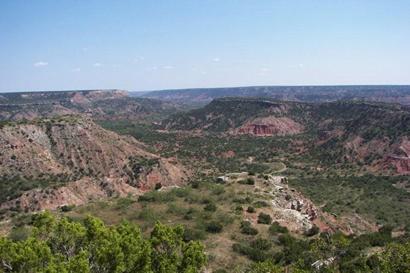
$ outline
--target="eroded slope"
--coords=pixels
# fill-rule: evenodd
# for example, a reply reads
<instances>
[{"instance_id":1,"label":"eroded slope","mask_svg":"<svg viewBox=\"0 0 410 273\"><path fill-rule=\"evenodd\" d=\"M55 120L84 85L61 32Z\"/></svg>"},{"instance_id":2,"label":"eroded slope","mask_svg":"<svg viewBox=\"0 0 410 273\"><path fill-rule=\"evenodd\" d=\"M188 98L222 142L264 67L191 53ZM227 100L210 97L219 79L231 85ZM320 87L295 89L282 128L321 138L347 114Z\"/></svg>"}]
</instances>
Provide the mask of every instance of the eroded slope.
<instances>
[{"instance_id":1,"label":"eroded slope","mask_svg":"<svg viewBox=\"0 0 410 273\"><path fill-rule=\"evenodd\" d=\"M70 116L51 119L43 119L30 122L16 123L5 125L0 129L0 173L2 177L1 188L1 208L15 207L27 210L50 209L65 205L86 203L89 199L117 195L137 194L154 187L159 183L163 185L174 185L183 183L187 176L186 170L173 159L164 159L146 151L146 147L131 137L121 136L103 129L88 119Z\"/></svg>"}]
</instances>

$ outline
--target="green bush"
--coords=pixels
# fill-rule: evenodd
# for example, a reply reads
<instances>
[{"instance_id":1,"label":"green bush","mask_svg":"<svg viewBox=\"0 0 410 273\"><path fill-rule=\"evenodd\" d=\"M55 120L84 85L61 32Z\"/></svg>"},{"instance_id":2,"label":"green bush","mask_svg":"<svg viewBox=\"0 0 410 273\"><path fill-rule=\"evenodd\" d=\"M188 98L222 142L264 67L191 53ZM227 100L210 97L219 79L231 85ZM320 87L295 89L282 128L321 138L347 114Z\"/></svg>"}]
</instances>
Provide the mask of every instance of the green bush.
<instances>
[{"instance_id":1,"label":"green bush","mask_svg":"<svg viewBox=\"0 0 410 273\"><path fill-rule=\"evenodd\" d=\"M244 243L234 243L232 247L233 251L241 254L246 256L251 260L259 262L264 261L269 257L269 254L265 252L266 251L260 249L254 248Z\"/></svg>"},{"instance_id":2,"label":"green bush","mask_svg":"<svg viewBox=\"0 0 410 273\"><path fill-rule=\"evenodd\" d=\"M235 208L235 211L240 213L241 212L243 211L243 207L241 205L237 205Z\"/></svg>"},{"instance_id":3,"label":"green bush","mask_svg":"<svg viewBox=\"0 0 410 273\"><path fill-rule=\"evenodd\" d=\"M138 202L155 202L155 196L146 194L144 195L142 195L138 197Z\"/></svg>"},{"instance_id":4,"label":"green bush","mask_svg":"<svg viewBox=\"0 0 410 273\"><path fill-rule=\"evenodd\" d=\"M118 198L116 202L115 208L118 210L122 210L127 208L134 203L135 203L135 200L128 197L124 197L122 198Z\"/></svg>"},{"instance_id":5,"label":"green bush","mask_svg":"<svg viewBox=\"0 0 410 273\"><path fill-rule=\"evenodd\" d=\"M271 216L268 214L266 214L262 212L258 215L258 223L263 224L271 224L272 220Z\"/></svg>"},{"instance_id":6,"label":"green bush","mask_svg":"<svg viewBox=\"0 0 410 273\"><path fill-rule=\"evenodd\" d=\"M238 183L240 184L249 185L253 185L255 184L255 180L252 178L246 178L248 179L239 180Z\"/></svg>"},{"instance_id":7,"label":"green bush","mask_svg":"<svg viewBox=\"0 0 410 273\"><path fill-rule=\"evenodd\" d=\"M272 243L266 239L260 238L258 238L256 239L250 243L250 246L255 249L264 250L268 250L272 247Z\"/></svg>"},{"instance_id":8,"label":"green bush","mask_svg":"<svg viewBox=\"0 0 410 273\"><path fill-rule=\"evenodd\" d=\"M270 234L274 235L278 233L288 233L288 229L286 227L280 226L278 222L273 222L271 226L270 225L269 230Z\"/></svg>"},{"instance_id":9,"label":"green bush","mask_svg":"<svg viewBox=\"0 0 410 273\"><path fill-rule=\"evenodd\" d=\"M192 208L189 208L185 213L183 218L186 220L192 220L194 217L195 212L196 214L196 210Z\"/></svg>"},{"instance_id":10,"label":"green bush","mask_svg":"<svg viewBox=\"0 0 410 273\"><path fill-rule=\"evenodd\" d=\"M192 181L190 184L193 189L198 189L200 185L200 182L198 181Z\"/></svg>"},{"instance_id":11,"label":"green bush","mask_svg":"<svg viewBox=\"0 0 410 273\"><path fill-rule=\"evenodd\" d=\"M195 229L185 228L184 235L183 234L184 241L189 242L187 241L201 240L205 240L206 238L206 234L203 230L197 229Z\"/></svg>"},{"instance_id":12,"label":"green bush","mask_svg":"<svg viewBox=\"0 0 410 273\"><path fill-rule=\"evenodd\" d=\"M241 233L248 235L254 235L258 234L258 230L252 227L251 223L248 221L242 221L240 227Z\"/></svg>"},{"instance_id":13,"label":"green bush","mask_svg":"<svg viewBox=\"0 0 410 273\"><path fill-rule=\"evenodd\" d=\"M213 203L209 203L205 205L204 209L205 211L214 212L217 210L217 206Z\"/></svg>"},{"instance_id":14,"label":"green bush","mask_svg":"<svg viewBox=\"0 0 410 273\"><path fill-rule=\"evenodd\" d=\"M250 206L247 208L247 212L250 213L255 213L255 211L256 211L254 207Z\"/></svg>"},{"instance_id":15,"label":"green bush","mask_svg":"<svg viewBox=\"0 0 410 273\"><path fill-rule=\"evenodd\" d=\"M218 233L222 232L223 228L223 225L221 223L214 221L212 221L206 224L206 231L210 233Z\"/></svg>"},{"instance_id":16,"label":"green bush","mask_svg":"<svg viewBox=\"0 0 410 273\"><path fill-rule=\"evenodd\" d=\"M64 205L60 207L60 210L63 212L67 212L72 211L75 207L75 205Z\"/></svg>"},{"instance_id":17,"label":"green bush","mask_svg":"<svg viewBox=\"0 0 410 273\"><path fill-rule=\"evenodd\" d=\"M257 200L259 201L255 201L253 204L256 208L267 207L270 205L265 201L261 200Z\"/></svg>"}]
</instances>

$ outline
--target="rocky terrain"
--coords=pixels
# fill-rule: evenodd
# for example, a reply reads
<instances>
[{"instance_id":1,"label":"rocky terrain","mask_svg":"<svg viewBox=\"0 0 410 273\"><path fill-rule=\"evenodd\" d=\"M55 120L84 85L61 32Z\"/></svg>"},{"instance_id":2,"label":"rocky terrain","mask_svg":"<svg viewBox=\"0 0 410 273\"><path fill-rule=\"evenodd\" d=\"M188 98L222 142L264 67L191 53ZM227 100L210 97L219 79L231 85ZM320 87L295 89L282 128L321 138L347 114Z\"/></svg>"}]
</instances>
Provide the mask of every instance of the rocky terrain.
<instances>
[{"instance_id":1,"label":"rocky terrain","mask_svg":"<svg viewBox=\"0 0 410 273\"><path fill-rule=\"evenodd\" d=\"M263 135L284 135L302 131L303 126L293 119L298 116L291 114L301 108L309 107L308 105L291 102L286 102L254 98L221 98L213 101L204 107L183 113L173 115L162 121L162 125L165 129L172 130L197 130L213 132L228 132L245 133L248 131L252 134L258 135L258 133L253 131L251 127L261 127L266 126L268 134L260 134Z\"/></svg>"},{"instance_id":2,"label":"rocky terrain","mask_svg":"<svg viewBox=\"0 0 410 273\"><path fill-rule=\"evenodd\" d=\"M121 119L136 120L158 116L174 109L171 105L157 100L129 97L127 91L119 90L88 90L84 91L71 91L37 92L3 93L0 97L0 120L12 120L31 119L43 117L52 117L69 114L83 114L98 120L107 119L117 120Z\"/></svg>"},{"instance_id":3,"label":"rocky terrain","mask_svg":"<svg viewBox=\"0 0 410 273\"><path fill-rule=\"evenodd\" d=\"M103 129L89 119L72 116L65 116L52 119L43 119L3 125L0 131L0 176L2 176L1 189L1 208L18 208L24 210L54 209L64 205L82 204L91 199L112 196L124 196L128 194L137 194L153 188L158 184L162 186L182 184L187 178L187 171L173 159L164 159L146 151L146 146L132 138L118 135L114 133Z\"/></svg>"},{"instance_id":4,"label":"rocky terrain","mask_svg":"<svg viewBox=\"0 0 410 273\"><path fill-rule=\"evenodd\" d=\"M317 104L313 103L287 102L264 99L250 98L221 98L213 101L204 107L179 114L173 115L162 122L163 129L173 131L184 131L238 135L243 134L262 137L277 136L300 136L302 140L298 140L300 149L331 163L358 162L365 165L374 170L394 169L399 174L409 174L408 165L410 161L408 154L408 137L410 133L410 112L408 107L393 104L347 101L324 103Z\"/></svg>"},{"instance_id":5,"label":"rocky terrain","mask_svg":"<svg viewBox=\"0 0 410 273\"><path fill-rule=\"evenodd\" d=\"M409 201L410 125L409 107L396 104L351 100L347 101L315 102L284 101L267 98L228 97L215 99L203 107L179 113L168 104L144 98L130 99L124 91L89 91L7 94L0 99L3 118L0 125L0 232L18 240L31 232L31 224L41 210L51 210L54 215L65 215L80 222L88 215L97 216L111 226L126 220L139 225L144 235L149 234L157 222L184 226L183 241L201 241L209 258L208 272L245 266L274 257L280 264L287 264L293 253L316 252L315 242L336 238L361 243L366 247L359 252L366 256L369 247L384 245L385 235L391 240L408 233L410 209ZM312 256L306 264L306 268L320 268L320 263L333 263L349 251L335 251L321 259ZM356 243L352 243L352 249L356 250Z\"/></svg>"},{"instance_id":6,"label":"rocky terrain","mask_svg":"<svg viewBox=\"0 0 410 273\"><path fill-rule=\"evenodd\" d=\"M253 119L246 122L239 127L231 131L232 134L244 134L258 136L280 136L297 134L302 132L304 128L303 125L300 124L287 117L281 117L267 116Z\"/></svg>"}]
</instances>

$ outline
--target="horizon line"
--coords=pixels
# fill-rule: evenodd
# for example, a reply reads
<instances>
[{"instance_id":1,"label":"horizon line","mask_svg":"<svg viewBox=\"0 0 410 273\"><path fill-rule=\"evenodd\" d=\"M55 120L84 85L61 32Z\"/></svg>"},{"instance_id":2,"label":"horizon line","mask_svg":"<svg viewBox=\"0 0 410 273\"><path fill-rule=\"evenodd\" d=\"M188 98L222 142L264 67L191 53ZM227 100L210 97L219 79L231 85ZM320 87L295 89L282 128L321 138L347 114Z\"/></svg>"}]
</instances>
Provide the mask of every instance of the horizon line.
<instances>
[{"instance_id":1,"label":"horizon line","mask_svg":"<svg viewBox=\"0 0 410 273\"><path fill-rule=\"evenodd\" d=\"M163 91L193 90L212 89L224 89L247 88L252 88L275 87L340 87L352 87L356 86L369 87L390 87L388 86L397 87L410 87L410 83L406 84L300 84L290 85L286 84L270 85L247 85L227 86L205 87L195 87L173 88L154 89L140 90L134 90L119 88L98 88L76 89L52 89L44 90L40 89L36 90L28 90L6 91L0 91L0 94L13 93L24 93L47 92L73 92L96 91L123 91L130 92L143 93Z\"/></svg>"}]
</instances>

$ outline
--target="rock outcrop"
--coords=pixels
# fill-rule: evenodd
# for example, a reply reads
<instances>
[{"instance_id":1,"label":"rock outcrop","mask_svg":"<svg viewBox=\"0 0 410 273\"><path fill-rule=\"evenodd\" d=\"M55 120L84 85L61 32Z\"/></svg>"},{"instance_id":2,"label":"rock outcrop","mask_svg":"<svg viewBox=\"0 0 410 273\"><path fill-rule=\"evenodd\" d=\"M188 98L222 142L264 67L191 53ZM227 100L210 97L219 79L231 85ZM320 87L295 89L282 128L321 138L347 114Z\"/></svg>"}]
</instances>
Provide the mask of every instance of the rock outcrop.
<instances>
[{"instance_id":1,"label":"rock outcrop","mask_svg":"<svg viewBox=\"0 0 410 273\"><path fill-rule=\"evenodd\" d=\"M54 209L63 205L82 204L91 199L118 195L137 194L153 188L159 183L164 186L179 185L187 180L188 171L174 159L164 159L146 151L145 145L130 137L117 135L113 132L105 130L88 119L67 116L54 119L42 119L37 121L11 124L0 129L0 175L5 180L11 181L15 180L24 185L21 189L22 195L11 200L7 195L6 184L2 185L4 200L0 200L2 208L17 207L24 210ZM42 181L36 184L26 182L25 181ZM17 190L13 190L9 196L14 196Z\"/></svg>"},{"instance_id":2,"label":"rock outcrop","mask_svg":"<svg viewBox=\"0 0 410 273\"><path fill-rule=\"evenodd\" d=\"M283 117L267 116L253 119L247 122L238 128L232 131L233 134L247 134L257 136L277 136L292 135L297 134L303 132L304 126L287 117Z\"/></svg>"},{"instance_id":3,"label":"rock outcrop","mask_svg":"<svg viewBox=\"0 0 410 273\"><path fill-rule=\"evenodd\" d=\"M398 145L397 150L396 148L397 153L388 156L386 161L387 165L391 165L394 166L399 174L410 174L410 141L407 137L402 139L402 140Z\"/></svg>"}]
</instances>

